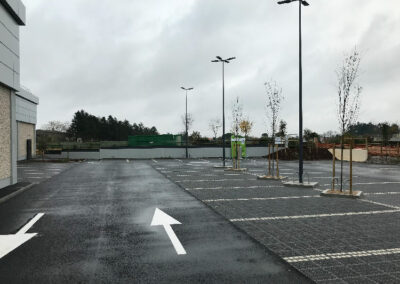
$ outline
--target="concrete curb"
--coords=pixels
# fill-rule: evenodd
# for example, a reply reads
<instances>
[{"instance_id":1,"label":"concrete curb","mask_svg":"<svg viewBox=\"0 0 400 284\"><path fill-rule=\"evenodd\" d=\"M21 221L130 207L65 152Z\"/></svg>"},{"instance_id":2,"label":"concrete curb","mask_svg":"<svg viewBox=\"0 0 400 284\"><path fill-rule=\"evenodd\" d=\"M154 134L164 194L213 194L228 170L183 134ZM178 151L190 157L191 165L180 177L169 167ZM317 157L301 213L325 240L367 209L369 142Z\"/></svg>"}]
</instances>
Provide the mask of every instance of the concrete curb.
<instances>
[{"instance_id":1,"label":"concrete curb","mask_svg":"<svg viewBox=\"0 0 400 284\"><path fill-rule=\"evenodd\" d=\"M320 193L320 196L328 197L345 198L356 199L362 197L363 193L362 191L354 191L353 195L347 194L330 193L330 189L326 189Z\"/></svg>"},{"instance_id":2,"label":"concrete curb","mask_svg":"<svg viewBox=\"0 0 400 284\"><path fill-rule=\"evenodd\" d=\"M313 188L317 186L318 184L318 182L306 182L300 183L296 181L297 182L289 181L287 182L282 182L283 185L289 187L294 187L309 188Z\"/></svg>"},{"instance_id":3,"label":"concrete curb","mask_svg":"<svg viewBox=\"0 0 400 284\"><path fill-rule=\"evenodd\" d=\"M1 198L0 199L0 204L1 204L18 195L21 193L22 193L35 185L37 185L37 183L32 183L28 185L24 187L23 187L18 190L7 195Z\"/></svg>"},{"instance_id":4,"label":"concrete curb","mask_svg":"<svg viewBox=\"0 0 400 284\"><path fill-rule=\"evenodd\" d=\"M282 180L287 178L288 177L282 176L277 177L275 176L268 176L264 175L262 176L257 176L257 179L260 180Z\"/></svg>"}]
</instances>

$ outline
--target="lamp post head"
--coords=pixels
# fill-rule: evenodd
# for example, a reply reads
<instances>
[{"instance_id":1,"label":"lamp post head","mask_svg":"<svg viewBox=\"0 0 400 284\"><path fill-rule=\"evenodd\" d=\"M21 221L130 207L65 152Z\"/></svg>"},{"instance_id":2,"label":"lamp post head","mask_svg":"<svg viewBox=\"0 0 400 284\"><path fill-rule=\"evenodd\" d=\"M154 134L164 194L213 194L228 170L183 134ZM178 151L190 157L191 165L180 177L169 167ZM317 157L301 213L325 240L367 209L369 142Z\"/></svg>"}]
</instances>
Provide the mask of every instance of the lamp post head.
<instances>
[{"instance_id":1,"label":"lamp post head","mask_svg":"<svg viewBox=\"0 0 400 284\"><path fill-rule=\"evenodd\" d=\"M284 0L276 2L279 4L286 4L296 1L301 1L301 4L305 6L309 6L309 3L307 1L303 0Z\"/></svg>"}]
</instances>

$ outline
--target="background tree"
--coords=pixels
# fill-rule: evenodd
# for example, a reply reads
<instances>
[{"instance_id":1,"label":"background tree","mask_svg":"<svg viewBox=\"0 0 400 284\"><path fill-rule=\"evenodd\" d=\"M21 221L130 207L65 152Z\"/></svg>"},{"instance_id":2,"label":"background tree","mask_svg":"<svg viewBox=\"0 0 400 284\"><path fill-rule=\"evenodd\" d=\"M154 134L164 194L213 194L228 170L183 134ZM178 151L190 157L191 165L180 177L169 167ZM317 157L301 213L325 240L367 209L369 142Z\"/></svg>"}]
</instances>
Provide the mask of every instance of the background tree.
<instances>
[{"instance_id":1,"label":"background tree","mask_svg":"<svg viewBox=\"0 0 400 284\"><path fill-rule=\"evenodd\" d=\"M241 131L244 135L246 140L252 129L254 124L249 118L245 119L244 119L241 121L239 126Z\"/></svg>"},{"instance_id":2,"label":"background tree","mask_svg":"<svg viewBox=\"0 0 400 284\"><path fill-rule=\"evenodd\" d=\"M282 94L282 90L277 84L275 81L265 82L265 87L267 99L266 109L267 117L270 123L271 129L272 138L274 139L277 131L277 125L279 117L279 113L281 108L281 102L282 102L284 98Z\"/></svg>"},{"instance_id":3,"label":"background tree","mask_svg":"<svg viewBox=\"0 0 400 284\"><path fill-rule=\"evenodd\" d=\"M51 131L61 132L66 133L70 125L70 123L69 122L53 121L49 121L47 124L43 125L41 129Z\"/></svg>"},{"instance_id":4,"label":"background tree","mask_svg":"<svg viewBox=\"0 0 400 284\"><path fill-rule=\"evenodd\" d=\"M193 117L191 113L187 113L187 123L186 120L186 116L184 113L181 117L181 121L183 125L184 129L183 132L185 136L186 134L186 122L187 124L187 133L189 133L194 121Z\"/></svg>"},{"instance_id":5,"label":"background tree","mask_svg":"<svg viewBox=\"0 0 400 284\"><path fill-rule=\"evenodd\" d=\"M315 139L313 138L319 138L319 137L318 133L315 132L307 128L305 130L304 128L303 136L306 141L311 141Z\"/></svg>"},{"instance_id":6,"label":"background tree","mask_svg":"<svg viewBox=\"0 0 400 284\"><path fill-rule=\"evenodd\" d=\"M341 139L341 167L340 190L341 192L343 189L343 160L344 138L345 134L355 122L358 116L360 105L360 96L362 88L357 82L361 57L359 53L355 47L354 49L350 54L345 56L342 66L337 70L338 90L338 116Z\"/></svg>"},{"instance_id":7,"label":"background tree","mask_svg":"<svg viewBox=\"0 0 400 284\"><path fill-rule=\"evenodd\" d=\"M213 132L214 136L214 140L216 140L218 135L219 130L221 127L222 126L221 123L220 119L217 118L215 119L210 120L209 125L210 130Z\"/></svg>"},{"instance_id":8,"label":"background tree","mask_svg":"<svg viewBox=\"0 0 400 284\"><path fill-rule=\"evenodd\" d=\"M68 137L75 138L73 139L80 138L87 141L98 141L100 140L121 141L127 140L129 135L157 135L158 131L154 126L150 128L146 127L141 123L131 125L128 120L120 121L111 115L106 118L104 117L97 117L88 113L83 110L80 110L75 113L67 132Z\"/></svg>"},{"instance_id":9,"label":"background tree","mask_svg":"<svg viewBox=\"0 0 400 284\"><path fill-rule=\"evenodd\" d=\"M192 142L196 142L200 140L201 139L201 135L199 131L193 131L191 135L190 134L190 139Z\"/></svg>"},{"instance_id":10,"label":"background tree","mask_svg":"<svg viewBox=\"0 0 400 284\"><path fill-rule=\"evenodd\" d=\"M386 145L389 140L389 133L390 127L389 123L385 122L381 123L379 123L378 126L379 127L381 132L382 142Z\"/></svg>"},{"instance_id":11,"label":"background tree","mask_svg":"<svg viewBox=\"0 0 400 284\"><path fill-rule=\"evenodd\" d=\"M287 124L284 120L280 120L279 129L279 130L276 135L276 136L284 138L287 134Z\"/></svg>"}]
</instances>

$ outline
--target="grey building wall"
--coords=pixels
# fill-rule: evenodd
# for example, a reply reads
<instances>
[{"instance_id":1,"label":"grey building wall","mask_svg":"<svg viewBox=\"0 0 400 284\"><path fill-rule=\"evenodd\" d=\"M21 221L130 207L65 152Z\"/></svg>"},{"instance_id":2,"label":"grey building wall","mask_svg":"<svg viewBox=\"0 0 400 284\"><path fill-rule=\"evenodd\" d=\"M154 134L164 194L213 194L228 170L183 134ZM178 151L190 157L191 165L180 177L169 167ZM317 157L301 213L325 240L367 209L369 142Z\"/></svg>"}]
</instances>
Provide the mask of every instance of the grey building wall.
<instances>
[{"instance_id":1,"label":"grey building wall","mask_svg":"<svg viewBox=\"0 0 400 284\"><path fill-rule=\"evenodd\" d=\"M39 103L39 98L35 96L30 92L22 88L21 88L19 92L17 92L16 103L16 120L18 121L36 125L37 123L37 106Z\"/></svg>"},{"instance_id":2,"label":"grey building wall","mask_svg":"<svg viewBox=\"0 0 400 284\"><path fill-rule=\"evenodd\" d=\"M16 97L15 92L19 90L20 86L20 62L19 39L19 26L25 24L25 8L20 0L0 0L0 85L10 91L10 127L5 130L0 130L0 136L10 137L9 155L11 160L9 182L0 182L0 188L8 185L7 183L13 184L17 182L17 168L16 164L17 158L17 133L16 110Z\"/></svg>"},{"instance_id":3,"label":"grey building wall","mask_svg":"<svg viewBox=\"0 0 400 284\"><path fill-rule=\"evenodd\" d=\"M35 157L36 153L36 134L37 112L37 106L39 102L39 98L35 96L29 91L21 87L20 91L16 93L16 109L15 113L17 124L17 131L18 135L17 140L18 161L27 159L27 152L26 148L28 139L32 140L32 157Z\"/></svg>"},{"instance_id":4,"label":"grey building wall","mask_svg":"<svg viewBox=\"0 0 400 284\"><path fill-rule=\"evenodd\" d=\"M19 25L25 25L25 8L20 0L0 0L0 83L14 90L19 90L20 84L20 62L19 39Z\"/></svg>"}]
</instances>

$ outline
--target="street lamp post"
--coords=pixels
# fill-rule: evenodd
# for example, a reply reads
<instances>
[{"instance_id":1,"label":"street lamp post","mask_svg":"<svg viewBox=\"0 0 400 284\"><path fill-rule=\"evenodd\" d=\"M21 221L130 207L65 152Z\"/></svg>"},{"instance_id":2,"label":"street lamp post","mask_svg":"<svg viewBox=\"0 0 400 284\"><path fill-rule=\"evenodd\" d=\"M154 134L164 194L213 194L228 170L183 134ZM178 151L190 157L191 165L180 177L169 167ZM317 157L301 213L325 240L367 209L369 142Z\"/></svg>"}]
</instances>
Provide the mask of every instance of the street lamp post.
<instances>
[{"instance_id":1,"label":"street lamp post","mask_svg":"<svg viewBox=\"0 0 400 284\"><path fill-rule=\"evenodd\" d=\"M185 121L185 131L186 137L185 141L186 147L185 145L186 158L188 158L188 123L187 106L187 97L188 91L195 89L193 87L189 88L181 87L181 89L185 90L186 104Z\"/></svg>"},{"instance_id":2,"label":"street lamp post","mask_svg":"<svg viewBox=\"0 0 400 284\"><path fill-rule=\"evenodd\" d=\"M216 56L217 59L215 60L210 61L213 62L221 62L222 64L222 111L223 131L222 140L223 148L222 146L223 154L223 167L225 167L225 112L224 107L225 97L224 92L225 94L224 81L224 64L226 63L230 63L231 60L236 59L236 57L231 57L226 59L222 59L220 56Z\"/></svg>"},{"instance_id":3,"label":"street lamp post","mask_svg":"<svg viewBox=\"0 0 400 284\"><path fill-rule=\"evenodd\" d=\"M302 100L302 34L301 29L302 17L302 5L309 6L309 2L302 0L284 0L276 2L279 4L285 4L297 1L299 2L299 183L302 184L303 182L303 121Z\"/></svg>"}]
</instances>

